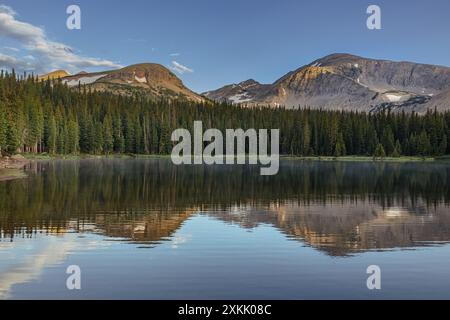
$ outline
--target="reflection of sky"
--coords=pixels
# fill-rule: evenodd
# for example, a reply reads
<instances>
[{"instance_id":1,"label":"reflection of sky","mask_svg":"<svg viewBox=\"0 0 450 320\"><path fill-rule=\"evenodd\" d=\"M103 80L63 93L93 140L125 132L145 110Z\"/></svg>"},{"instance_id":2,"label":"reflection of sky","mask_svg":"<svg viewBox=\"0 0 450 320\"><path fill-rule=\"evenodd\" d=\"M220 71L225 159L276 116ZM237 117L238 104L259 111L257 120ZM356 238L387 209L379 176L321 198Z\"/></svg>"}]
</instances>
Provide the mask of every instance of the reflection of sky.
<instances>
[{"instance_id":1,"label":"reflection of sky","mask_svg":"<svg viewBox=\"0 0 450 320\"><path fill-rule=\"evenodd\" d=\"M100 243L90 239L77 238L77 235L73 233L68 233L63 236L57 236L51 235L47 236L37 235L35 239L24 238L22 239L16 238L14 242L0 242L0 256L1 260L0 267L0 299L9 298L9 293L12 287L16 284L39 280L42 273L46 268L61 264L66 260L67 256L71 254L76 250L95 250Z\"/></svg>"},{"instance_id":2,"label":"reflection of sky","mask_svg":"<svg viewBox=\"0 0 450 320\"><path fill-rule=\"evenodd\" d=\"M251 229L246 229L203 215L197 215L190 219L167 241L162 242L152 248L144 248L138 244L117 239L109 239L96 234L87 233L81 238L72 232L58 237L39 234L33 239L21 239L12 244L0 242L0 278L1 298L52 298L65 299L78 298L183 299L251 299L354 298L450 298L450 274L448 270L450 263L450 246L383 252L365 252L352 257L332 257L301 242L291 240L279 230L267 224L262 224ZM382 272L382 291L376 292L366 290L366 267L373 264L380 265ZM82 270L82 291L68 291L65 287L67 265L78 264Z\"/></svg>"},{"instance_id":3,"label":"reflection of sky","mask_svg":"<svg viewBox=\"0 0 450 320\"><path fill-rule=\"evenodd\" d=\"M14 242L14 247L7 246L6 250L1 250L2 262L0 266L0 299L8 298L9 291L14 284L37 280L45 267L63 262L67 254L74 248L76 243L67 239L63 241L59 238L53 236L44 237L38 241L34 241L29 239L24 239ZM2 242L0 248L5 249ZM2 258L8 254L8 259Z\"/></svg>"}]
</instances>

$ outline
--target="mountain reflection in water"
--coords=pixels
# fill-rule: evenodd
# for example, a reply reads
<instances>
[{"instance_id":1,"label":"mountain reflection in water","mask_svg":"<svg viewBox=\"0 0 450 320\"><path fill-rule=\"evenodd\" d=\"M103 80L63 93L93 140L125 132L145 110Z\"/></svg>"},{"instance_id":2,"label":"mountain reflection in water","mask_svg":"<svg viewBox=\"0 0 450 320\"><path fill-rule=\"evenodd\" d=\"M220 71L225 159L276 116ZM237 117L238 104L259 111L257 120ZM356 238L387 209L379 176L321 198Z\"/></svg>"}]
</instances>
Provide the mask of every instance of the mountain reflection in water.
<instances>
[{"instance_id":1,"label":"mountain reflection in water","mask_svg":"<svg viewBox=\"0 0 450 320\"><path fill-rule=\"evenodd\" d=\"M27 179L0 183L0 240L14 242L17 237L35 238L36 233L65 234L69 232L95 233L149 247L169 239L187 220L196 215L203 215L242 227L251 229L261 225L269 225L278 229L290 238L334 256L343 256L369 250L384 250L443 244L450 241L450 165L445 163L308 162L289 160L282 161L279 175L267 177L259 176L259 168L250 166L173 166L169 159L95 159L91 160L42 162L32 164L28 169L31 176Z\"/></svg>"}]
</instances>

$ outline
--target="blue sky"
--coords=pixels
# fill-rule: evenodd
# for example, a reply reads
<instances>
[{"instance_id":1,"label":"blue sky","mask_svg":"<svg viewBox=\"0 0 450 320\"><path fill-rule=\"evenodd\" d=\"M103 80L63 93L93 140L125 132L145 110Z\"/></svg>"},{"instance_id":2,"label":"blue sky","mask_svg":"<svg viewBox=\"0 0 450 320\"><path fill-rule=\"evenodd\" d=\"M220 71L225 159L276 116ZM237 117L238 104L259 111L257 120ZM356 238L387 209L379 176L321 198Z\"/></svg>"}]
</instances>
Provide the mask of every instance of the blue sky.
<instances>
[{"instance_id":1,"label":"blue sky","mask_svg":"<svg viewBox=\"0 0 450 320\"><path fill-rule=\"evenodd\" d=\"M263 0L87 0L70 1L60 0L0 0L0 4L10 8L0 10L0 63L3 67L13 64L42 72L58 66L64 67L72 72L101 70L143 62L156 62L168 67L174 67L173 61L187 67L179 76L189 88L199 92L252 78L264 83L271 83L286 73L325 55L337 52L345 52L373 58L411 61L450 66L450 43L449 39L450 23L450 0L414 1L316 0L312 1L290 0L267 1ZM66 7L72 4L80 5L82 15L82 30L67 30L66 25ZM367 30L366 25L366 9L371 4L380 5L382 12L382 30ZM32 33L23 36L22 31Z\"/></svg>"}]
</instances>

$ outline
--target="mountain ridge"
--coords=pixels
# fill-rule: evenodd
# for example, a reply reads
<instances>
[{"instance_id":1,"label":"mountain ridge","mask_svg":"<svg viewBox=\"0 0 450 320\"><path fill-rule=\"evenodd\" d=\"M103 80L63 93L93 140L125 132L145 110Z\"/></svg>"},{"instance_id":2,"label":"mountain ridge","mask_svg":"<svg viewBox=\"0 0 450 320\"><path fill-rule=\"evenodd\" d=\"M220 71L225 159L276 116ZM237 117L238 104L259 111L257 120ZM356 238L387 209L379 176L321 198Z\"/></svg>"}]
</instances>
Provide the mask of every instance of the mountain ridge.
<instances>
[{"instance_id":1,"label":"mountain ridge","mask_svg":"<svg viewBox=\"0 0 450 320\"><path fill-rule=\"evenodd\" d=\"M142 94L155 98L166 98L170 100L182 99L194 102L206 102L210 100L242 105L250 107L260 105L275 107L299 108L304 107L334 110L376 112L383 110L426 112L429 108L441 111L450 110L450 67L416 63L408 61L396 61L366 58L346 53L334 53L313 61L285 74L270 84L263 84L254 79L250 79L234 84L226 85L221 88L198 94L186 87L183 83L172 71L157 63L143 63L131 65L120 69L88 73L83 71L73 75L63 70L57 70L39 77L40 80L59 79L70 87L85 85L95 90L126 95Z\"/></svg>"},{"instance_id":2,"label":"mountain ridge","mask_svg":"<svg viewBox=\"0 0 450 320\"><path fill-rule=\"evenodd\" d=\"M138 63L119 69L95 72L90 73L82 71L74 75L67 75L60 77L50 77L54 72L39 77L39 79L54 79L58 78L70 87L75 87L79 85L85 85L95 90L103 92L109 92L117 94L130 95L138 93L146 95L154 98L181 99L197 102L204 102L207 100L186 87L181 80L171 71L160 64L152 63Z\"/></svg>"},{"instance_id":3,"label":"mountain ridge","mask_svg":"<svg viewBox=\"0 0 450 320\"><path fill-rule=\"evenodd\" d=\"M442 94L450 89L450 67L404 61L399 62L387 60L371 59L345 53L333 53L287 73L270 84L257 84L250 90L238 85L224 87L203 93L206 97L218 101L243 104L247 106L262 105L268 105L273 107L284 106L289 108L306 107L339 110L366 111L371 112L383 109L388 109L396 111L413 111L422 112L434 107L434 102L440 111L450 110L450 93ZM434 95L441 99L435 99Z\"/></svg>"}]
</instances>

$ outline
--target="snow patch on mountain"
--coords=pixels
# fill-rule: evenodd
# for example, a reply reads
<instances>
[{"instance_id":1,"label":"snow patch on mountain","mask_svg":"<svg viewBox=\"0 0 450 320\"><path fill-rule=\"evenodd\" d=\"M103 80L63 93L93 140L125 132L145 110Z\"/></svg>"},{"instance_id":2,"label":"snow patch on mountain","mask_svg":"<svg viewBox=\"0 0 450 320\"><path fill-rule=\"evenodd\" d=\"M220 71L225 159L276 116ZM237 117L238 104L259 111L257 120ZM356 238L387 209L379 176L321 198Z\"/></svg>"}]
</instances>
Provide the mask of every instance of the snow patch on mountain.
<instances>
[{"instance_id":1,"label":"snow patch on mountain","mask_svg":"<svg viewBox=\"0 0 450 320\"><path fill-rule=\"evenodd\" d=\"M252 101L252 99L248 94L246 91L245 93L237 94L230 97L227 99L229 100L233 103L237 104L241 103L248 102Z\"/></svg>"},{"instance_id":2,"label":"snow patch on mountain","mask_svg":"<svg viewBox=\"0 0 450 320\"><path fill-rule=\"evenodd\" d=\"M391 102L397 102L401 100L402 98L402 96L398 95L391 94L387 94L385 95L387 99Z\"/></svg>"},{"instance_id":3,"label":"snow patch on mountain","mask_svg":"<svg viewBox=\"0 0 450 320\"><path fill-rule=\"evenodd\" d=\"M70 80L65 80L63 81L65 84L66 82L69 87L74 86L76 86L80 84L82 85L91 84L107 75L105 74L100 74L102 75L90 76L85 76L78 78Z\"/></svg>"},{"instance_id":4,"label":"snow patch on mountain","mask_svg":"<svg viewBox=\"0 0 450 320\"><path fill-rule=\"evenodd\" d=\"M146 77L141 77L135 76L135 80L140 83L147 83L147 81Z\"/></svg>"}]
</instances>

